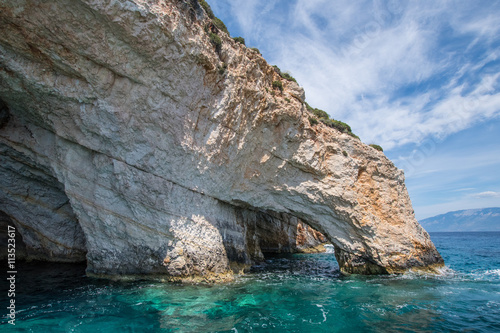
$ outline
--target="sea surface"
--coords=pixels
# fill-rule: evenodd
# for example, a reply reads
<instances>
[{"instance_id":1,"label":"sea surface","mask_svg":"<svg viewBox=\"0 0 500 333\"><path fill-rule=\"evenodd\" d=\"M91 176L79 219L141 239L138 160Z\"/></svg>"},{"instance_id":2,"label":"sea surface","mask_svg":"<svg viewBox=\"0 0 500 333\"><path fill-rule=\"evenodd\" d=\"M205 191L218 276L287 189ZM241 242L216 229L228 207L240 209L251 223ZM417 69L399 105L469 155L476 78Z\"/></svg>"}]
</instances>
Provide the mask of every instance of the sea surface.
<instances>
[{"instance_id":1,"label":"sea surface","mask_svg":"<svg viewBox=\"0 0 500 333\"><path fill-rule=\"evenodd\" d=\"M20 266L16 286L16 327L7 323L7 291L2 288L2 320L0 324L0 332L241 332L500 332L500 232L490 233L431 233L431 237L446 262L447 267L440 276L410 274L398 276L341 276L333 253L315 254L300 254L269 257L267 262L254 268L251 273L238 278L235 282L221 285L178 285L147 281L116 282L85 277L84 266L78 265L33 263Z\"/></svg>"}]
</instances>

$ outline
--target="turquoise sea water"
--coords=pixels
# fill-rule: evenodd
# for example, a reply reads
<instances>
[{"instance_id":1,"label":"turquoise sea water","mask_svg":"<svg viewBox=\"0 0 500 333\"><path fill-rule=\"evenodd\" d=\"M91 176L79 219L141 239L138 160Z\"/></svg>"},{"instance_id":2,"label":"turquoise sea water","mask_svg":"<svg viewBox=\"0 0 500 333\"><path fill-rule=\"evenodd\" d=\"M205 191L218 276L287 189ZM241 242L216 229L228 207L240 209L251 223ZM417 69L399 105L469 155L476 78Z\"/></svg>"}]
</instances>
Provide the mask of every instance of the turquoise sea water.
<instances>
[{"instance_id":1,"label":"turquoise sea water","mask_svg":"<svg viewBox=\"0 0 500 333\"><path fill-rule=\"evenodd\" d=\"M272 257L264 264L232 283L212 286L202 285L174 285L148 281L117 282L84 277L84 266L43 264L21 265L18 276L16 299L17 311L15 328L6 321L7 292L2 289L2 305L3 311L0 332L29 332L500 332L500 233L432 233L431 237L445 260L447 268L441 276L414 275L365 277L340 275L333 254L292 255Z\"/></svg>"}]
</instances>

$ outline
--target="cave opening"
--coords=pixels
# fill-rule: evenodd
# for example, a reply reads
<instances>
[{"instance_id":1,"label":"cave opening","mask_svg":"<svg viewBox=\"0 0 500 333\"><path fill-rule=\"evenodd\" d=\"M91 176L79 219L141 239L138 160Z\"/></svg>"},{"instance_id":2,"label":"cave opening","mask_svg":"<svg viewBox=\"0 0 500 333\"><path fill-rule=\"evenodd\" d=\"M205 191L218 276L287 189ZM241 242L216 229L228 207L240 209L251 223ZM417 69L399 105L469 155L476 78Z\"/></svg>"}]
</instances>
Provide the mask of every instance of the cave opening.
<instances>
[{"instance_id":1,"label":"cave opening","mask_svg":"<svg viewBox=\"0 0 500 333\"><path fill-rule=\"evenodd\" d=\"M302 273L307 274L307 271L320 271L325 274L337 274L339 271L337 260L334 254L334 247L324 233L319 231L303 220L289 214L266 211L259 211L256 215L255 222L250 229L251 239L255 241L255 245L259 250L261 257L254 257L254 263L250 269L250 272L266 272L286 270L294 274ZM319 259L322 267L314 267Z\"/></svg>"},{"instance_id":2,"label":"cave opening","mask_svg":"<svg viewBox=\"0 0 500 333\"><path fill-rule=\"evenodd\" d=\"M284 278L292 276L298 279L333 279L342 276L334 251L334 247L325 235L301 219L286 214L266 213L259 219L256 225L256 234L259 235L258 242L264 258L256 263L250 268L249 272L265 278L266 276L278 278Z\"/></svg>"},{"instance_id":3,"label":"cave opening","mask_svg":"<svg viewBox=\"0 0 500 333\"><path fill-rule=\"evenodd\" d=\"M74 263L86 262L87 249L86 238L77 217L73 211L70 201L64 190L64 185L55 178L50 168L40 164L33 158L9 146L0 143L0 153L2 160L0 167L0 227L5 231L2 235L2 243L7 241L6 237L9 226L15 228L16 252L16 260Z\"/></svg>"}]
</instances>

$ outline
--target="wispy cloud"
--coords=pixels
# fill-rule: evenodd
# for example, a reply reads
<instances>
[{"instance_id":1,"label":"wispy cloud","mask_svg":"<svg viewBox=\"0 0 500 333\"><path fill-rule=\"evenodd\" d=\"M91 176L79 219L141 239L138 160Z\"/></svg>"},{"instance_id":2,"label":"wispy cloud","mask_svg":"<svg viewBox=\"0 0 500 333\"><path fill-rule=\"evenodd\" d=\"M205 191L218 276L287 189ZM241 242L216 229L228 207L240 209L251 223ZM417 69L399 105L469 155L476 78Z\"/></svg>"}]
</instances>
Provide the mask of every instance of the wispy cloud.
<instances>
[{"instance_id":1,"label":"wispy cloud","mask_svg":"<svg viewBox=\"0 0 500 333\"><path fill-rule=\"evenodd\" d=\"M292 73L305 88L309 103L326 111L335 118L348 122L363 141L382 144L386 150L409 143L418 143L430 137L442 138L485 120L500 116L500 80L499 59L500 6L498 2L478 1L468 3L423 1L412 1L405 5L395 1L336 1L320 0L296 1L291 4L287 1L241 0L218 0L217 6L231 8L231 13L249 43L259 47L269 61Z\"/></svg>"},{"instance_id":2,"label":"wispy cloud","mask_svg":"<svg viewBox=\"0 0 500 333\"><path fill-rule=\"evenodd\" d=\"M475 198L496 198L500 197L500 192L488 191L483 192L470 195Z\"/></svg>"}]
</instances>

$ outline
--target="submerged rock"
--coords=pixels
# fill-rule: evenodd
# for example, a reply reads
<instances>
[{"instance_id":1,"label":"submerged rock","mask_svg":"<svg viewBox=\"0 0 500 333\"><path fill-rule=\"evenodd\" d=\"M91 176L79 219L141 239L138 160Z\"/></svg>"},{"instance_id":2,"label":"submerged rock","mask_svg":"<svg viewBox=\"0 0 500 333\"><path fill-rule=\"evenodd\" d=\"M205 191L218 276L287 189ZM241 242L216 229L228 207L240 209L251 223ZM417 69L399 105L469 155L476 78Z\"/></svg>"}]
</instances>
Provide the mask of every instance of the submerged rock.
<instances>
[{"instance_id":1,"label":"submerged rock","mask_svg":"<svg viewBox=\"0 0 500 333\"><path fill-rule=\"evenodd\" d=\"M38 247L47 259L79 260L86 251L89 275L159 274L170 280L225 280L262 257L264 249L290 245L283 228L303 223L322 233L333 245L342 271L349 273L399 273L411 268L427 269L444 264L426 232L415 219L403 174L382 154L352 137L321 124L311 126L302 90L296 83L282 79L260 54L232 40L228 35L215 29L198 2L185 0L153 1L76 0L69 6L56 0L43 2L14 0L0 3L0 99L7 115L0 130L1 163L0 210L9 215L31 247ZM273 81L283 81L282 90L273 89ZM210 37L214 28L221 42Z\"/></svg>"}]
</instances>

